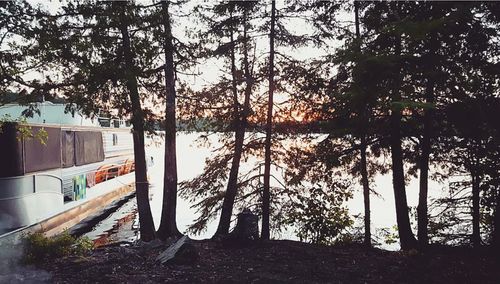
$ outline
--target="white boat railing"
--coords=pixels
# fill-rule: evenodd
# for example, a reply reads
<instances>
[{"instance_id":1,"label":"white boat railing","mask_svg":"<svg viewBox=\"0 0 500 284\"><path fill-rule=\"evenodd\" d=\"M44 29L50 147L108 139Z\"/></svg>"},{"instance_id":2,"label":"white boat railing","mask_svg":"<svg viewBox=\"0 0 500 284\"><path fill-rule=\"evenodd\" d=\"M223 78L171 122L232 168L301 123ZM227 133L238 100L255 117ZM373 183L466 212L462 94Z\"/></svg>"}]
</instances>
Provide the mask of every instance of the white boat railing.
<instances>
[{"instance_id":1,"label":"white boat railing","mask_svg":"<svg viewBox=\"0 0 500 284\"><path fill-rule=\"evenodd\" d=\"M25 195L30 194L41 192L63 193L63 181L60 177L50 174L35 174L33 175L20 176L10 177L4 177L0 178L0 199L16 198L21 197Z\"/></svg>"},{"instance_id":2,"label":"white boat railing","mask_svg":"<svg viewBox=\"0 0 500 284\"><path fill-rule=\"evenodd\" d=\"M98 119L98 121L101 127L110 128L125 128L130 127L130 124L128 120L116 118L103 117L99 116Z\"/></svg>"}]
</instances>

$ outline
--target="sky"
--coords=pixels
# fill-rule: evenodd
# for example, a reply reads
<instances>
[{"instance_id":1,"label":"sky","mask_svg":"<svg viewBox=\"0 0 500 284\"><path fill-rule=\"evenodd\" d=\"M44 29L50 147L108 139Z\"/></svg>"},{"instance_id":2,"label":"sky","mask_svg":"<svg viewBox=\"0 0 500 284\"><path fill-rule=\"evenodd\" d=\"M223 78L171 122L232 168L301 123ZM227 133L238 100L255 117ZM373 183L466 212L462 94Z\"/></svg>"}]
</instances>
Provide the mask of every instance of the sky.
<instances>
[{"instance_id":1,"label":"sky","mask_svg":"<svg viewBox=\"0 0 500 284\"><path fill-rule=\"evenodd\" d=\"M223 75L222 71L225 63L221 60L212 59L203 61L194 68L191 73L196 73L196 76L190 75L178 74L179 80L185 82L194 90L200 90L205 86L217 82L218 78ZM204 5L215 3L217 1L205 1L198 0L190 1L184 5L182 10L177 9L173 9L172 18L174 22L173 31L174 35L182 41L188 41L185 31L197 26L196 20L193 15L185 16L182 17L179 15L192 13L193 6L201 3ZM298 49L294 49L277 46L276 50L284 54L290 55L297 59L305 60L328 54L343 43L339 41L333 41L329 47L319 48L311 46L302 47ZM269 40L267 36L263 35L255 39L256 54L260 62L265 60L268 55L269 47ZM297 34L310 34L313 28L303 20L297 19L290 19L287 24L288 28ZM28 0L34 6L40 5L52 13L56 13L66 1L44 0ZM341 12L338 16L340 21L347 25L352 24L353 20L352 13ZM51 75L50 71L42 75L35 73L29 73L24 76L25 79L41 79L45 75ZM275 98L277 102L286 100L286 96L277 94ZM267 87L266 84L262 84L261 89L256 91L256 93L264 93ZM277 1L277 8L279 9L284 5L285 1ZM270 1L266 6L266 10L270 10ZM140 1L139 2L149 3L152 1Z\"/></svg>"}]
</instances>

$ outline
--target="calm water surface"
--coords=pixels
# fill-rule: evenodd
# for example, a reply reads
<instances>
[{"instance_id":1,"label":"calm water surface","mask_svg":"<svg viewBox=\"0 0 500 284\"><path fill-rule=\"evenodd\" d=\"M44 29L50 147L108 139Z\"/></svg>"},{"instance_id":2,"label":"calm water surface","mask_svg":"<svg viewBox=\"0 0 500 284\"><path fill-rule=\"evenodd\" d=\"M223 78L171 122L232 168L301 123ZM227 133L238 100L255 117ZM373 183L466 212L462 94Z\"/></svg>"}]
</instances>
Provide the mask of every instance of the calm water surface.
<instances>
[{"instance_id":1,"label":"calm water surface","mask_svg":"<svg viewBox=\"0 0 500 284\"><path fill-rule=\"evenodd\" d=\"M177 154L178 176L179 182L194 178L203 171L205 159L211 156L213 150L220 146L214 134L210 139L211 146L200 146L196 141L200 133L177 133ZM95 240L98 244L124 240L129 241L137 238L137 215L135 203L135 199L133 199L97 226L86 235ZM391 174L376 176L371 187L378 192L381 197L371 196L372 231L382 228L393 227L396 223L395 209L392 185ZM154 158L154 166L149 171L151 186L151 207L156 227L159 226L161 211L164 156L163 143L151 143L147 148L147 154ZM182 198L178 198L177 221L180 231L184 232L197 216L195 209L191 208L191 204ZM351 215L363 214L363 200L361 186L356 185L354 196L347 204ZM408 206L416 206L418 202L418 179L412 179L407 186ZM201 239L210 238L216 230L217 221L210 223L206 231L199 235L190 235L194 239ZM437 196L443 187L438 183L430 181L429 188L429 196ZM281 235L273 237L285 239L296 239L291 229ZM386 249L398 249L398 244L382 245Z\"/></svg>"}]
</instances>

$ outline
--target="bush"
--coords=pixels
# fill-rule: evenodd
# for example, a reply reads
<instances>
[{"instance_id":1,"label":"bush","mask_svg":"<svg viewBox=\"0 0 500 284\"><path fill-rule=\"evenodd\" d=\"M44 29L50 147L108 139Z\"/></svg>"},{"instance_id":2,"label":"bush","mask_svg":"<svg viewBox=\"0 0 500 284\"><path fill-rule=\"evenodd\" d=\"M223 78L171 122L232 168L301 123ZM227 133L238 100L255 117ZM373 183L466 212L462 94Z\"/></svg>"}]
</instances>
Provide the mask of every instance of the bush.
<instances>
[{"instance_id":1,"label":"bush","mask_svg":"<svg viewBox=\"0 0 500 284\"><path fill-rule=\"evenodd\" d=\"M73 255L83 255L93 249L93 243L89 238L85 237L75 238L66 231L62 233L53 237L46 237L41 233L29 233L24 238L24 261L27 263L39 263L48 260Z\"/></svg>"},{"instance_id":2,"label":"bush","mask_svg":"<svg viewBox=\"0 0 500 284\"><path fill-rule=\"evenodd\" d=\"M344 188L340 188L336 191L328 191L321 188L311 188L308 194L297 195L295 201L289 205L290 209L286 218L285 222L296 229L296 233L300 240L317 244L332 245L341 242L347 242L346 230L353 224L347 209L342 203L350 197L350 193L340 190L347 190L347 187Z\"/></svg>"}]
</instances>

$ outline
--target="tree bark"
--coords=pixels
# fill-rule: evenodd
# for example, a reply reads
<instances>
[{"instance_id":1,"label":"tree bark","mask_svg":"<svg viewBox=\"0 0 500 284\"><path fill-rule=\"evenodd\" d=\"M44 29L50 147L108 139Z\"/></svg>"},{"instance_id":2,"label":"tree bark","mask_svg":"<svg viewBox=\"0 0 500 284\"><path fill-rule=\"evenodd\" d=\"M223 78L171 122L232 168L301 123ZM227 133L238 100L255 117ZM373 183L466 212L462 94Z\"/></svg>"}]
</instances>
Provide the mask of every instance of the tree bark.
<instances>
[{"instance_id":1,"label":"tree bark","mask_svg":"<svg viewBox=\"0 0 500 284\"><path fill-rule=\"evenodd\" d=\"M271 23L269 39L270 39L269 77L268 79L269 83L269 94L267 110L266 132L265 145L264 181L262 199L262 227L261 238L264 240L269 240L270 236L270 181L271 159L271 144L273 113L273 103L274 81L274 45L276 13L275 0L271 1Z\"/></svg>"},{"instance_id":2,"label":"tree bark","mask_svg":"<svg viewBox=\"0 0 500 284\"><path fill-rule=\"evenodd\" d=\"M368 176L367 165L367 157L366 153L367 147L366 138L364 134L362 134L360 148L361 146L360 153L361 159L360 163L361 171L361 179L363 188L364 210L364 246L371 247L371 224L370 201L370 192Z\"/></svg>"},{"instance_id":3,"label":"tree bark","mask_svg":"<svg viewBox=\"0 0 500 284\"><path fill-rule=\"evenodd\" d=\"M431 141L434 134L433 133L434 107L429 107L424 110L423 121L423 132L421 146L421 155L419 161L419 168L420 172L419 181L419 202L417 210L418 239L420 246L425 246L429 244L428 229L428 191L429 167L431 148ZM433 34L429 42L430 49L426 59L430 65L432 71L435 71L435 64L437 64L435 54L439 47L439 43L437 39L438 34ZM432 105L435 101L435 82L433 72L431 72L427 78L425 94L425 102Z\"/></svg>"},{"instance_id":4,"label":"tree bark","mask_svg":"<svg viewBox=\"0 0 500 284\"><path fill-rule=\"evenodd\" d=\"M420 173L419 180L419 203L417 208L418 236L418 241L421 246L425 246L429 243L428 234L428 206L427 202L428 198L428 192L429 166L431 147L432 125L433 113L433 109L425 109L423 117L423 132L421 148L421 154L419 164ZM434 81L430 76L427 80L426 93L426 103L434 103Z\"/></svg>"},{"instance_id":5,"label":"tree bark","mask_svg":"<svg viewBox=\"0 0 500 284\"><path fill-rule=\"evenodd\" d=\"M402 153L400 131L400 123L401 115L398 111L394 111L390 118L391 122L391 133L390 137L393 181L393 187L395 200L398 230L402 250L414 248L416 244L416 241L412 232L409 218L407 200L405 186L404 173L402 157Z\"/></svg>"},{"instance_id":6,"label":"tree bark","mask_svg":"<svg viewBox=\"0 0 500 284\"><path fill-rule=\"evenodd\" d=\"M493 236L492 243L494 248L496 252L500 253L500 193L499 188L497 188L496 195L496 201L494 213L493 230Z\"/></svg>"},{"instance_id":7,"label":"tree bark","mask_svg":"<svg viewBox=\"0 0 500 284\"><path fill-rule=\"evenodd\" d=\"M154 240L155 236L154 224L151 212L149 200L149 185L147 177L147 168L145 155L144 132L144 114L141 105L140 96L139 96L137 79L134 70L133 55L131 49L131 43L127 24L123 22L121 29L123 40L122 46L124 51L124 56L126 68L125 72L126 84L131 102L132 108L133 139L134 145L135 178L136 182L136 195L139 217L141 240L146 241Z\"/></svg>"},{"instance_id":8,"label":"tree bark","mask_svg":"<svg viewBox=\"0 0 500 284\"><path fill-rule=\"evenodd\" d=\"M401 249L406 250L411 249L416 247L416 240L411 229L406 194L404 173L402 147L401 127L402 111L398 105L401 101L401 97L400 90L403 78L402 75L402 67L400 62L398 65L396 79L395 85L392 91L392 107L390 117L390 142L393 178L393 186L397 219L398 230L400 241ZM396 56L401 56L401 38L397 36L395 43L395 52Z\"/></svg>"},{"instance_id":9,"label":"tree bark","mask_svg":"<svg viewBox=\"0 0 500 284\"><path fill-rule=\"evenodd\" d=\"M367 151L366 134L366 124L368 123L365 109L367 105L362 105L360 111L362 123L361 129L360 160L361 181L363 189L364 209L364 245L371 248L371 224L370 201L370 192L368 176L366 149ZM355 25L357 44L356 46L358 53L361 53L361 47L360 42L361 38L360 34L359 13L359 2L354 0L355 14ZM359 82L355 82L356 84L361 83Z\"/></svg>"},{"instance_id":10,"label":"tree bark","mask_svg":"<svg viewBox=\"0 0 500 284\"><path fill-rule=\"evenodd\" d=\"M247 124L247 117L250 107L250 97L252 90L253 81L250 73L249 66L247 46L246 21L244 24L244 35L245 41L243 49L244 58L243 59L244 71L246 84L245 89L245 94L243 107L243 111L240 112L237 91L237 80L235 58L235 48L233 36L233 32L231 30L231 40L233 43L231 53L232 84L234 100L234 111L235 139L234 152L225 196L223 202L221 215L218 227L214 237L226 235L230 232L229 231L234 203L238 190L238 175L243 149L245 135Z\"/></svg>"},{"instance_id":11,"label":"tree bark","mask_svg":"<svg viewBox=\"0 0 500 284\"><path fill-rule=\"evenodd\" d=\"M473 170L471 171L472 185L472 222L473 228L472 239L472 243L474 247L478 247L481 245L480 226L480 179L478 174Z\"/></svg>"},{"instance_id":12,"label":"tree bark","mask_svg":"<svg viewBox=\"0 0 500 284\"><path fill-rule=\"evenodd\" d=\"M169 237L181 235L177 228L176 219L177 189L176 141L176 109L175 111L176 102L175 81L173 55L174 49L172 39L173 38L171 28L170 17L168 9L169 5L169 1L162 2L164 31L165 33L164 50L165 54L165 93L166 104L165 127L165 149L164 164L163 197L161 220L159 228L157 233L160 239L164 240Z\"/></svg>"}]
</instances>

